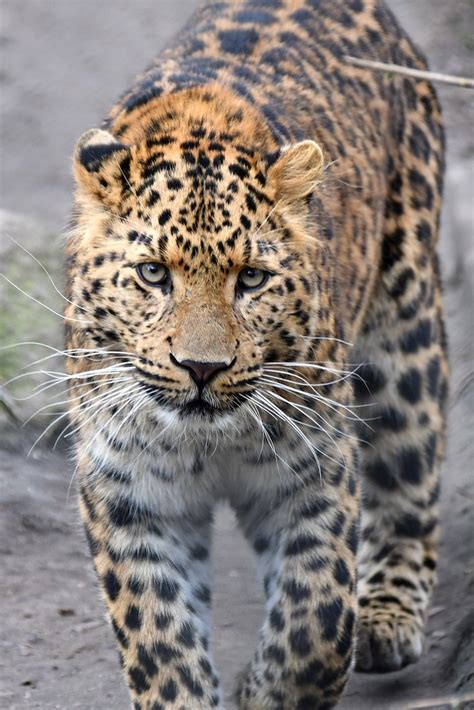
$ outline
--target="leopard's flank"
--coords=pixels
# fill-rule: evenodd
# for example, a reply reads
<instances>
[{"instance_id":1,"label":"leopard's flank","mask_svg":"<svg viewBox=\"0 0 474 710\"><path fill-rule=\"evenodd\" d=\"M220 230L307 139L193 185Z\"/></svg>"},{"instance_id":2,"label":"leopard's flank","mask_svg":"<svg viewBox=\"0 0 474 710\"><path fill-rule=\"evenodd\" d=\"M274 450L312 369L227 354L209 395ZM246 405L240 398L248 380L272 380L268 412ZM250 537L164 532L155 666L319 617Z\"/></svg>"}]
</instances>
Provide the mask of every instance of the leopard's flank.
<instances>
[{"instance_id":1,"label":"leopard's flank","mask_svg":"<svg viewBox=\"0 0 474 710\"><path fill-rule=\"evenodd\" d=\"M360 672L391 672L419 659L436 566L438 471L444 440L447 364L436 247L443 177L444 141L439 105L429 82L372 72L346 64L344 54L424 69L424 60L383 3L377 0L233 0L207 3L114 107L101 128L90 130L79 140L74 157L76 182L74 226L67 243L68 297L66 320L71 421L75 431L81 513L135 710L223 708L219 680L209 647L211 598L210 555L213 514L217 501L228 500L257 556L266 596L266 611L256 652L238 680L236 695L240 710L302 710L334 707L343 692L353 661Z\"/></svg>"}]
</instances>

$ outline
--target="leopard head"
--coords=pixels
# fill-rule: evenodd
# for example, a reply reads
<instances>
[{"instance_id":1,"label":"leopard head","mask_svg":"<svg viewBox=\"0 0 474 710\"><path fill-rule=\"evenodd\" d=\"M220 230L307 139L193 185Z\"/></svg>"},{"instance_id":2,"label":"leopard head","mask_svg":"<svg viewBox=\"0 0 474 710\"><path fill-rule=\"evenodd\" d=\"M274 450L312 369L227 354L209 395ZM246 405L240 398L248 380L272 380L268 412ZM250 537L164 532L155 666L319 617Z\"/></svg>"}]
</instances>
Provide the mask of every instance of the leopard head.
<instances>
[{"instance_id":1,"label":"leopard head","mask_svg":"<svg viewBox=\"0 0 474 710\"><path fill-rule=\"evenodd\" d=\"M149 405L171 411L183 418L212 419L235 412L252 394L266 365L308 356L308 345L316 332L318 315L324 306L317 284L318 235L308 220L308 200L320 180L323 160L321 148L310 139L271 151L259 149L244 134L219 120L218 106L213 113L206 104L190 111L177 123L163 117L147 122L147 130L118 134L98 129L89 130L79 141L73 158L77 184L75 229L68 242L71 307L67 311L72 347L127 353L134 377L149 396ZM82 366L71 361L70 368Z\"/></svg>"}]
</instances>

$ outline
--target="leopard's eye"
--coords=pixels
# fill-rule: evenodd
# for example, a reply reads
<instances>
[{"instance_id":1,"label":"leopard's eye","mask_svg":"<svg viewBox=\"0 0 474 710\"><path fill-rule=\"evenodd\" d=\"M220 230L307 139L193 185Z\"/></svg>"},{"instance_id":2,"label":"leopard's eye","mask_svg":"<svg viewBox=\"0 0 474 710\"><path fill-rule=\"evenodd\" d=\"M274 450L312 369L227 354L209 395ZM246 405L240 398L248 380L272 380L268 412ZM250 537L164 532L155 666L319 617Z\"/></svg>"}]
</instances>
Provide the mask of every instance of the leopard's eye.
<instances>
[{"instance_id":1,"label":"leopard's eye","mask_svg":"<svg viewBox=\"0 0 474 710\"><path fill-rule=\"evenodd\" d=\"M242 291L245 290L254 290L263 286L270 276L269 272L256 268L246 267L239 274L237 282L237 288Z\"/></svg>"},{"instance_id":2,"label":"leopard's eye","mask_svg":"<svg viewBox=\"0 0 474 710\"><path fill-rule=\"evenodd\" d=\"M155 262L140 263L136 268L139 275L144 282L152 286L163 286L168 284L170 276L169 270L162 264Z\"/></svg>"}]
</instances>

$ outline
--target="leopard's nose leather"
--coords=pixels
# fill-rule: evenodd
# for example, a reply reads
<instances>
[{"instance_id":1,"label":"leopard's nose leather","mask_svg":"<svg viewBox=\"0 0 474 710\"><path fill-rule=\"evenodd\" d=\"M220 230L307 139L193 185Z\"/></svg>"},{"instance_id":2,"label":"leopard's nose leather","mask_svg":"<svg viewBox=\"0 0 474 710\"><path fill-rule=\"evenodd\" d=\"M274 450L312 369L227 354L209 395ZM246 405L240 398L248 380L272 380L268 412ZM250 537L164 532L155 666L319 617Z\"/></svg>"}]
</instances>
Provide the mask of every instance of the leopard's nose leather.
<instances>
[{"instance_id":1,"label":"leopard's nose leather","mask_svg":"<svg viewBox=\"0 0 474 710\"><path fill-rule=\"evenodd\" d=\"M200 389L207 385L219 372L226 370L231 366L224 362L202 362L190 360L185 360L179 361L173 355L171 357L174 363L180 367L189 371L191 377L198 387Z\"/></svg>"}]
</instances>

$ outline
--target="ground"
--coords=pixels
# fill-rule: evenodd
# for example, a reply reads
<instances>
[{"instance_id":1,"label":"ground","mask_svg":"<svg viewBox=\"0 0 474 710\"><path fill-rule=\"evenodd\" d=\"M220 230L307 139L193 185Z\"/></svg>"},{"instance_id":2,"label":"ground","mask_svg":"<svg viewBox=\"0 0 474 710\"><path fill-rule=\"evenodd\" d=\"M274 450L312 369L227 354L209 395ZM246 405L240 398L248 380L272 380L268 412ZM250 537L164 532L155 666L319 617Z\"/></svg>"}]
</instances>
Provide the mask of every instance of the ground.
<instances>
[{"instance_id":1,"label":"ground","mask_svg":"<svg viewBox=\"0 0 474 710\"><path fill-rule=\"evenodd\" d=\"M8 238L8 234L35 253L60 283L60 233L67 219L71 192L70 157L75 138L98 122L135 73L144 67L195 6L195 0L101 0L75 0L2 0L0 5L1 177L1 234L0 253L6 276L57 311L62 303L42 270ZM78 518L72 467L63 448L51 451L59 429L52 428L28 458L27 453L38 434L41 419L20 430L11 413L23 418L44 402L42 398L11 403L10 414L0 417L0 553L3 559L0 586L0 707L9 710L28 708L128 709L127 693L119 672L114 640L104 618ZM474 254L472 192L472 160L474 152L472 92L452 87L440 87L448 134L448 175L441 244L452 371L449 447L443 475L443 529L440 576L429 621L426 653L418 664L397 673L381 676L354 675L341 706L347 710L393 710L397 708L474 707L473 575L474 483L472 475L474 399L472 304ZM254 561L226 508L217 515L215 542L215 657L220 668L229 707L233 678L252 652L261 615L261 594L254 576ZM428 54L433 70L473 75L474 3L470 0L390 0L390 4L410 33ZM4 283L0 288L0 337L5 345L22 340L61 343L60 318L36 306ZM9 378L25 363L49 354L30 345L0 352L0 377ZM13 390L17 397L28 394L31 382Z\"/></svg>"}]
</instances>

